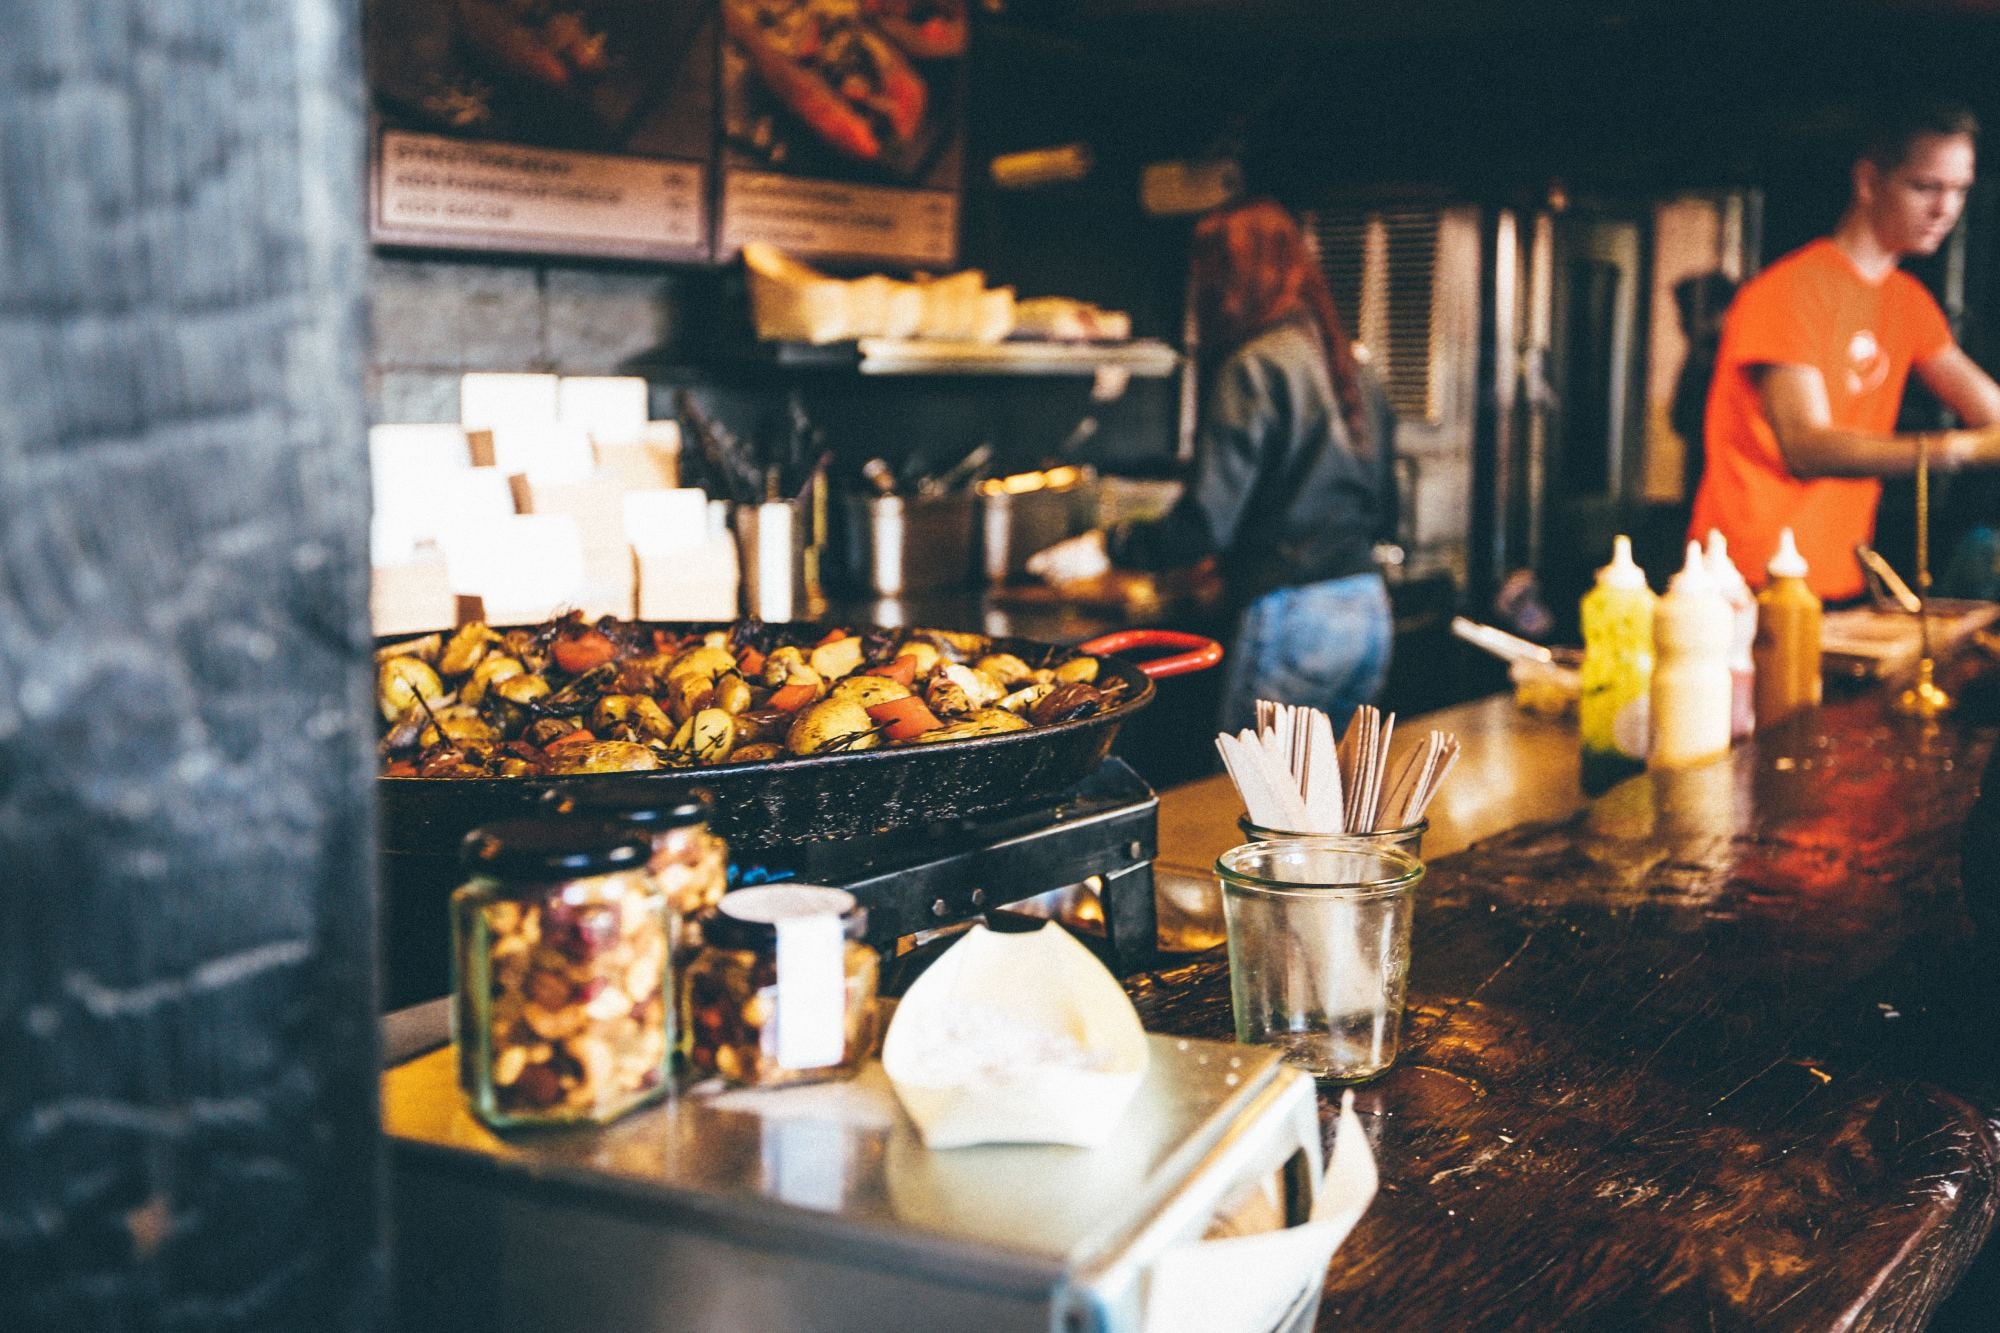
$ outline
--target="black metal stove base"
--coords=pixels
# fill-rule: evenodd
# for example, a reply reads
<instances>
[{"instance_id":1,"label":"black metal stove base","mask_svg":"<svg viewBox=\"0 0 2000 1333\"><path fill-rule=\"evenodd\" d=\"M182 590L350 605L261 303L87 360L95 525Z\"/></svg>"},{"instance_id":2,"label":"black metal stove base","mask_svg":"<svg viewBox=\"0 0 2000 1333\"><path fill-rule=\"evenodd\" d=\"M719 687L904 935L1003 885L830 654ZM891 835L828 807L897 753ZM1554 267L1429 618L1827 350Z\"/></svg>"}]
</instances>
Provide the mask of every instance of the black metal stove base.
<instances>
[{"instance_id":1,"label":"black metal stove base","mask_svg":"<svg viewBox=\"0 0 2000 1333\"><path fill-rule=\"evenodd\" d=\"M1113 756L1061 803L857 840L810 843L745 859L736 868L741 879L780 875L806 882L836 885L853 891L870 910L869 941L885 951L906 936L968 920L990 909L1097 878L1107 926L1107 948L1113 968L1123 974L1149 965L1157 946L1151 866L1157 847L1157 796L1125 762ZM383 861L384 1008L397 1009L442 995L449 989L448 895L464 878L453 857L385 854Z\"/></svg>"},{"instance_id":2,"label":"black metal stove base","mask_svg":"<svg viewBox=\"0 0 2000 1333\"><path fill-rule=\"evenodd\" d=\"M1124 973L1147 967L1156 954L1156 917L1151 868L1157 849L1157 795L1124 761L1112 756L1064 802L1024 812L898 832L875 839L806 845L765 856L756 866L739 868L753 876L763 872L849 889L870 910L869 941L886 950L905 937L964 921L992 909L1091 880L1105 913L1107 941L1115 970Z\"/></svg>"}]
</instances>

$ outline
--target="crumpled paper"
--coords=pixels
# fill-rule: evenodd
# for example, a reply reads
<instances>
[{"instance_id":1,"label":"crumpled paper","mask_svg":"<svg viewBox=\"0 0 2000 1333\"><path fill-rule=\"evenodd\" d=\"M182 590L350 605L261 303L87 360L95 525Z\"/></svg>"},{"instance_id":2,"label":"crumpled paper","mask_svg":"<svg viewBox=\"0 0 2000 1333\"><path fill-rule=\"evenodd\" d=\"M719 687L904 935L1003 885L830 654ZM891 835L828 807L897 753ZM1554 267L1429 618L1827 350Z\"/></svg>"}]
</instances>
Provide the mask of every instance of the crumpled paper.
<instances>
[{"instance_id":1,"label":"crumpled paper","mask_svg":"<svg viewBox=\"0 0 2000 1333\"><path fill-rule=\"evenodd\" d=\"M999 933L977 925L935 961L903 997L883 1044L882 1062L896 1093L930 1149L988 1143L1057 1143L1091 1148L1107 1139L1143 1080L1149 1056L1139 1018L1119 983L1086 948L1053 923L1031 933Z\"/></svg>"},{"instance_id":2,"label":"crumpled paper","mask_svg":"<svg viewBox=\"0 0 2000 1333\"><path fill-rule=\"evenodd\" d=\"M1283 1218L1274 1178L1264 1180L1260 1191L1237 1201L1237 1207L1211 1227L1208 1237L1169 1249L1155 1262L1147 1281L1143 1333L1270 1333L1309 1287L1322 1285L1331 1258L1368 1208L1378 1188L1377 1166L1349 1094L1344 1096L1336 1140L1308 1222L1274 1230Z\"/></svg>"}]
</instances>

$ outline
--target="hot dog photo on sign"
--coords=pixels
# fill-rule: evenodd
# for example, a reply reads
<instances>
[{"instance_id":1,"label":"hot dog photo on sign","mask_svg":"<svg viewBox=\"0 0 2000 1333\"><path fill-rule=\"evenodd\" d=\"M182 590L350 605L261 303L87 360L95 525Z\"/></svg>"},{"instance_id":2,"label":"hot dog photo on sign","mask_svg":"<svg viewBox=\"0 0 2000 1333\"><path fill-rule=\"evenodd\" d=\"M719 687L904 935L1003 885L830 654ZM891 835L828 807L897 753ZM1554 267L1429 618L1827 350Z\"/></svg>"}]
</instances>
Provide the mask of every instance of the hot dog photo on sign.
<instances>
[{"instance_id":1,"label":"hot dog photo on sign","mask_svg":"<svg viewBox=\"0 0 2000 1333\"><path fill-rule=\"evenodd\" d=\"M969 30L965 0L721 0L723 26L722 93L724 133L732 163L815 178L948 187L956 183L960 92Z\"/></svg>"}]
</instances>

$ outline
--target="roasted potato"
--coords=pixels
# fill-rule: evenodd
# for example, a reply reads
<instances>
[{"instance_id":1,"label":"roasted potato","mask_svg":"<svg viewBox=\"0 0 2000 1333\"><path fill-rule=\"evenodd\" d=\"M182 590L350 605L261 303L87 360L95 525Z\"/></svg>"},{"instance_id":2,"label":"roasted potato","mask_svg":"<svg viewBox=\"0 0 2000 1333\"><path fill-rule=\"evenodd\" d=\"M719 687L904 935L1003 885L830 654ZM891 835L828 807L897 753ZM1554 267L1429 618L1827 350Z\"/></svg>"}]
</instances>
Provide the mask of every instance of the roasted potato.
<instances>
[{"instance_id":1,"label":"roasted potato","mask_svg":"<svg viewBox=\"0 0 2000 1333\"><path fill-rule=\"evenodd\" d=\"M1032 671L1025 661L1012 653L987 654L974 663L976 669L991 677L1005 687L1012 688L1030 679Z\"/></svg>"},{"instance_id":2,"label":"roasted potato","mask_svg":"<svg viewBox=\"0 0 2000 1333\"><path fill-rule=\"evenodd\" d=\"M595 742L562 748L552 758L554 772L561 774L581 774L650 771L660 767L659 759L649 747L637 743L613 740Z\"/></svg>"},{"instance_id":3,"label":"roasted potato","mask_svg":"<svg viewBox=\"0 0 2000 1333\"><path fill-rule=\"evenodd\" d=\"M827 698L806 708L787 732L786 747L793 754L804 755L837 751L853 751L873 748L880 743L864 705L850 699Z\"/></svg>"},{"instance_id":4,"label":"roasted potato","mask_svg":"<svg viewBox=\"0 0 2000 1333\"><path fill-rule=\"evenodd\" d=\"M1079 656L1062 663L1054 669L1055 678L1061 681L1094 684L1099 674L1099 662L1095 657Z\"/></svg>"},{"instance_id":5,"label":"roasted potato","mask_svg":"<svg viewBox=\"0 0 2000 1333\"><path fill-rule=\"evenodd\" d=\"M998 708L978 710L919 736L911 743L922 744L1031 729L1030 724L1019 716Z\"/></svg>"},{"instance_id":6,"label":"roasted potato","mask_svg":"<svg viewBox=\"0 0 2000 1333\"><path fill-rule=\"evenodd\" d=\"M462 626L443 647L437 664L439 672L445 676L458 676L473 670L498 638L484 623L475 621Z\"/></svg>"},{"instance_id":7,"label":"roasted potato","mask_svg":"<svg viewBox=\"0 0 2000 1333\"><path fill-rule=\"evenodd\" d=\"M378 670L378 706L386 722L394 722L421 697L425 703L434 705L446 697L447 692L437 673L427 664L414 658L398 656L385 659Z\"/></svg>"},{"instance_id":8,"label":"roasted potato","mask_svg":"<svg viewBox=\"0 0 2000 1333\"><path fill-rule=\"evenodd\" d=\"M851 675L837 682L829 692L829 699L851 699L867 708L886 702L911 696L912 690L893 680L879 676Z\"/></svg>"},{"instance_id":9,"label":"roasted potato","mask_svg":"<svg viewBox=\"0 0 2000 1333\"><path fill-rule=\"evenodd\" d=\"M836 680L848 675L860 667L863 660L863 644L858 637L848 636L815 646L809 657L808 664L824 680Z\"/></svg>"},{"instance_id":10,"label":"roasted potato","mask_svg":"<svg viewBox=\"0 0 2000 1333\"><path fill-rule=\"evenodd\" d=\"M732 716L721 708L705 708L698 712L680 727L673 737L670 747L675 754L691 763L704 764L721 763L728 758L735 744L736 730Z\"/></svg>"}]
</instances>

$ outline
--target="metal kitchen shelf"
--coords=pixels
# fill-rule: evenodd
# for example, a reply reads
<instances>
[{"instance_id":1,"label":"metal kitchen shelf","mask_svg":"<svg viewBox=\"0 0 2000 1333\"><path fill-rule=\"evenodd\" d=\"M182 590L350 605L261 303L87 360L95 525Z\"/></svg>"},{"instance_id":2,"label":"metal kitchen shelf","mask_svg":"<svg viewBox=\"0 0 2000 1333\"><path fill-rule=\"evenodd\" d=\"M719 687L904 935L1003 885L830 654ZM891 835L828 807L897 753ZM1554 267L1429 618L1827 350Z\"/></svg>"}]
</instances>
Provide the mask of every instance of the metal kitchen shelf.
<instances>
[{"instance_id":1,"label":"metal kitchen shelf","mask_svg":"<svg viewBox=\"0 0 2000 1333\"><path fill-rule=\"evenodd\" d=\"M978 343L935 340L871 338L856 343L860 374L876 375L1088 375L1103 369L1118 369L1140 378L1163 378L1172 374L1180 362L1177 352L1162 341L1146 339L1110 344L1039 342Z\"/></svg>"},{"instance_id":2,"label":"metal kitchen shelf","mask_svg":"<svg viewBox=\"0 0 2000 1333\"><path fill-rule=\"evenodd\" d=\"M857 373L870 376L1089 376L1103 369L1121 370L1137 378L1161 379L1173 374L1181 361L1178 352L1157 338L1102 344L1012 341L993 344L935 340L874 338L819 345L800 342L757 342L716 350L698 358L666 352L639 357L620 368L626 373L687 374L738 373L761 377L790 372Z\"/></svg>"}]
</instances>

